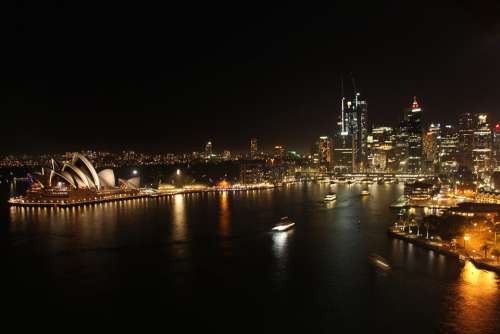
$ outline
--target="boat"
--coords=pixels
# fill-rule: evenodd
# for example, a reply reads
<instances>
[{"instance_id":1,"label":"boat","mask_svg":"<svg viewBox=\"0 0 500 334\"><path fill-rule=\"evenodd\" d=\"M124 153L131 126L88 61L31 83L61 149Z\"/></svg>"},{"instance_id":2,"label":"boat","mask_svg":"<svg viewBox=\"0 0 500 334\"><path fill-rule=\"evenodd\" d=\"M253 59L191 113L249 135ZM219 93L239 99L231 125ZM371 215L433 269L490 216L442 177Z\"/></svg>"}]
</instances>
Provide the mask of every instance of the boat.
<instances>
[{"instance_id":1,"label":"boat","mask_svg":"<svg viewBox=\"0 0 500 334\"><path fill-rule=\"evenodd\" d=\"M368 258L371 264L378 268L386 271L391 270L391 267L387 260L381 256L376 254L371 254Z\"/></svg>"},{"instance_id":2,"label":"boat","mask_svg":"<svg viewBox=\"0 0 500 334\"><path fill-rule=\"evenodd\" d=\"M362 190L361 192L361 196L368 196L369 195L369 191L367 190Z\"/></svg>"},{"instance_id":3,"label":"boat","mask_svg":"<svg viewBox=\"0 0 500 334\"><path fill-rule=\"evenodd\" d=\"M278 223L273 226L272 231L279 232L286 231L294 227L295 223L287 217L282 217Z\"/></svg>"},{"instance_id":4,"label":"boat","mask_svg":"<svg viewBox=\"0 0 500 334\"><path fill-rule=\"evenodd\" d=\"M328 194L324 197L324 201L332 201L336 199L336 194L334 193L330 193Z\"/></svg>"}]
</instances>

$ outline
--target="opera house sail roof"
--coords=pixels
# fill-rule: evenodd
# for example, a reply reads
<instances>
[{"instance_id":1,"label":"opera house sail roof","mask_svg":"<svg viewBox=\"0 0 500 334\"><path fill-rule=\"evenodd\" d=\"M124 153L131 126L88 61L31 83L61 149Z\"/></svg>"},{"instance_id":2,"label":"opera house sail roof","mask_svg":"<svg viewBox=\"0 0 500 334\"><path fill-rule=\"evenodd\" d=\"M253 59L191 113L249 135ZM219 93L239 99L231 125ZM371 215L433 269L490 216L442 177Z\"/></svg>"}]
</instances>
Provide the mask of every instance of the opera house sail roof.
<instances>
[{"instance_id":1,"label":"opera house sail roof","mask_svg":"<svg viewBox=\"0 0 500 334\"><path fill-rule=\"evenodd\" d=\"M59 163L52 159L47 167L42 168L40 172L34 173L31 184L24 197L15 198L10 201L11 204L56 205L66 205L71 204L75 205L103 201L124 199L140 195L140 177L134 177L130 179L116 179L113 169L104 169L98 172L90 160L80 153L75 153L70 161Z\"/></svg>"}]
</instances>

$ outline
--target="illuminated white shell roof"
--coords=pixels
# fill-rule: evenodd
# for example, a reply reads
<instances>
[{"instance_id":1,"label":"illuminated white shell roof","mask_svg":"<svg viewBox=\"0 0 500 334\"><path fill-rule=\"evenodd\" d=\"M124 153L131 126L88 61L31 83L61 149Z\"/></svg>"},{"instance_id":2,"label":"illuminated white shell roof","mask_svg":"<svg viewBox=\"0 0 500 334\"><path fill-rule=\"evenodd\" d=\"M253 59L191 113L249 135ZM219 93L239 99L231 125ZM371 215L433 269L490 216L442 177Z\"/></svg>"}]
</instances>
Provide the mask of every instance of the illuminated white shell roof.
<instances>
[{"instance_id":1,"label":"illuminated white shell roof","mask_svg":"<svg viewBox=\"0 0 500 334\"><path fill-rule=\"evenodd\" d=\"M98 176L100 181L101 187L106 188L111 188L115 187L115 182L116 184L114 173L112 169L104 169L98 173Z\"/></svg>"}]
</instances>

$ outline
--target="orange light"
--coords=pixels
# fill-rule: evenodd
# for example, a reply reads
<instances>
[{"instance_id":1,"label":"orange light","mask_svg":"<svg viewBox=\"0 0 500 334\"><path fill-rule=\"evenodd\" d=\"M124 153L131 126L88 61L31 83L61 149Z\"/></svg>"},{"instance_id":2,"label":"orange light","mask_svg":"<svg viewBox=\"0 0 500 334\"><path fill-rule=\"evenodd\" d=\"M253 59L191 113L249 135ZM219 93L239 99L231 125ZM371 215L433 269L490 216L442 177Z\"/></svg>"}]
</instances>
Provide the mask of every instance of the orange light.
<instances>
[{"instance_id":1,"label":"orange light","mask_svg":"<svg viewBox=\"0 0 500 334\"><path fill-rule=\"evenodd\" d=\"M218 187L221 188L225 189L230 187L229 181L228 183L225 179L224 181L222 181L218 183Z\"/></svg>"}]
</instances>

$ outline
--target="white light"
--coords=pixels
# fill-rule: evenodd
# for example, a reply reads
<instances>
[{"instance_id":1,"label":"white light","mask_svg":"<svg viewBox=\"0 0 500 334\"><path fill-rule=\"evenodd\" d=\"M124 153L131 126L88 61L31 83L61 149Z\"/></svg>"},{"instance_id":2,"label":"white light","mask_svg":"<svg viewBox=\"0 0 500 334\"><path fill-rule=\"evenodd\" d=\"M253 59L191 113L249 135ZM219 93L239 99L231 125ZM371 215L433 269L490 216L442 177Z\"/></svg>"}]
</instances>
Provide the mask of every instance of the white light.
<instances>
[{"instance_id":1,"label":"white light","mask_svg":"<svg viewBox=\"0 0 500 334\"><path fill-rule=\"evenodd\" d=\"M133 175L137 175L138 173L138 171L134 169L133 172L132 170Z\"/></svg>"},{"instance_id":2,"label":"white light","mask_svg":"<svg viewBox=\"0 0 500 334\"><path fill-rule=\"evenodd\" d=\"M181 172L180 169L177 169L176 174L179 175L180 175Z\"/></svg>"}]
</instances>

